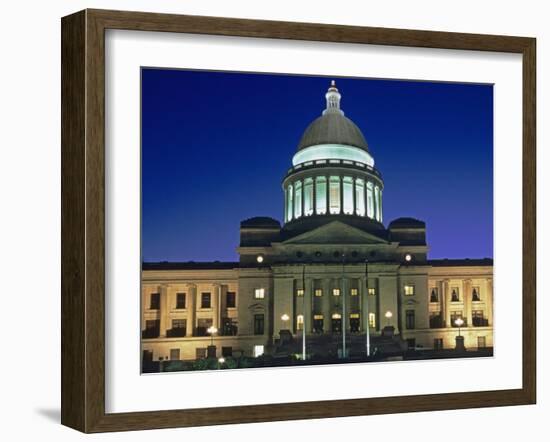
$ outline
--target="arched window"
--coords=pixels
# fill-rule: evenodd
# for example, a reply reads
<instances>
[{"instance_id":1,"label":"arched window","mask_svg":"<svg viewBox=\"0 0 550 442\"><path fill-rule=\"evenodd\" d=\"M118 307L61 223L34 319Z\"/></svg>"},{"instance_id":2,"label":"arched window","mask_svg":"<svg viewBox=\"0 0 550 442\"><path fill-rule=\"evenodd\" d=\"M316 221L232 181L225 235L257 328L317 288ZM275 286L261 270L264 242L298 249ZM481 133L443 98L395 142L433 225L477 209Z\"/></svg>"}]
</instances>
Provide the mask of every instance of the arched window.
<instances>
[{"instance_id":1,"label":"arched window","mask_svg":"<svg viewBox=\"0 0 550 442\"><path fill-rule=\"evenodd\" d=\"M360 216L364 216L365 214L365 209L364 186L364 180L360 179L356 179L355 187L355 191L356 197L355 195L356 205L356 214Z\"/></svg>"},{"instance_id":2,"label":"arched window","mask_svg":"<svg viewBox=\"0 0 550 442\"><path fill-rule=\"evenodd\" d=\"M303 330L304 324L304 316L302 315L297 315L296 322L296 328L298 331Z\"/></svg>"},{"instance_id":3,"label":"arched window","mask_svg":"<svg viewBox=\"0 0 550 442\"><path fill-rule=\"evenodd\" d=\"M343 199L344 197L343 206L343 212L346 214L353 214L354 210L353 197L353 177L343 177Z\"/></svg>"},{"instance_id":4,"label":"arched window","mask_svg":"<svg viewBox=\"0 0 550 442\"><path fill-rule=\"evenodd\" d=\"M374 218L374 200L373 189L373 185L370 181L367 184L367 216L370 218Z\"/></svg>"},{"instance_id":5,"label":"arched window","mask_svg":"<svg viewBox=\"0 0 550 442\"><path fill-rule=\"evenodd\" d=\"M295 188L295 192L294 211L294 218L298 218L302 216L302 185L301 181L298 181L294 184Z\"/></svg>"},{"instance_id":6,"label":"arched window","mask_svg":"<svg viewBox=\"0 0 550 442\"><path fill-rule=\"evenodd\" d=\"M292 220L293 218L293 187L294 186L290 185L287 188L287 222Z\"/></svg>"},{"instance_id":7,"label":"arched window","mask_svg":"<svg viewBox=\"0 0 550 442\"><path fill-rule=\"evenodd\" d=\"M327 210L327 185L325 177L317 177L316 180L316 214L326 214Z\"/></svg>"},{"instance_id":8,"label":"arched window","mask_svg":"<svg viewBox=\"0 0 550 442\"><path fill-rule=\"evenodd\" d=\"M313 178L307 178L304 182L304 215L309 216L313 214Z\"/></svg>"},{"instance_id":9,"label":"arched window","mask_svg":"<svg viewBox=\"0 0 550 442\"><path fill-rule=\"evenodd\" d=\"M340 197L340 177L336 176L331 176L329 183L329 200L330 198L329 204L330 214L336 214L340 213L340 204L341 206Z\"/></svg>"}]
</instances>

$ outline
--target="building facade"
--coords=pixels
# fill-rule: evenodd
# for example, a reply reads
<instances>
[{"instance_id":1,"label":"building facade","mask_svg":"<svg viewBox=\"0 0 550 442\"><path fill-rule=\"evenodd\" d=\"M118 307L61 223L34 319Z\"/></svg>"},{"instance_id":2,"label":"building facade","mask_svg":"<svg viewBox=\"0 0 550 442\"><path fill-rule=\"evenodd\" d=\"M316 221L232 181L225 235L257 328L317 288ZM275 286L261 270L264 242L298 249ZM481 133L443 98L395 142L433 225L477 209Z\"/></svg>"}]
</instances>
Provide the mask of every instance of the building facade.
<instances>
[{"instance_id":1,"label":"building facade","mask_svg":"<svg viewBox=\"0 0 550 442\"><path fill-rule=\"evenodd\" d=\"M183 263L144 263L142 271L142 361L201 359L205 357L252 356L275 353L285 347L284 342L301 341L307 355L326 352L347 356L367 351L366 341L375 352L382 337L389 333L406 347L440 350L454 348L459 333L467 350L493 347L493 265L491 259L429 260L425 222L410 218L398 218L385 226L383 222L383 181L361 131L344 113L340 106L341 96L333 81L326 94L326 109L305 130L282 184L284 196L284 223L265 217L250 218L240 223L239 262Z\"/></svg>"}]
</instances>

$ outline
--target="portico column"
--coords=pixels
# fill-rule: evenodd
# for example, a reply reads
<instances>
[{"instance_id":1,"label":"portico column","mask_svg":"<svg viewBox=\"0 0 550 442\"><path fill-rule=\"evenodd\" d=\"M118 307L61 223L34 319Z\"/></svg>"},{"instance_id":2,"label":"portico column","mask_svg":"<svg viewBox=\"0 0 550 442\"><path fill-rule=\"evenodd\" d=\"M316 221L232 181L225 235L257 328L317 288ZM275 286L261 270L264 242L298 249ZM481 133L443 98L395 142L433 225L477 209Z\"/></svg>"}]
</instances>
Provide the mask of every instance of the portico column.
<instances>
[{"instance_id":1,"label":"portico column","mask_svg":"<svg viewBox=\"0 0 550 442\"><path fill-rule=\"evenodd\" d=\"M472 326L472 299L471 280L463 280L463 289L464 303L466 319L467 326L470 327Z\"/></svg>"},{"instance_id":2,"label":"portico column","mask_svg":"<svg viewBox=\"0 0 550 442\"><path fill-rule=\"evenodd\" d=\"M486 281L486 305L488 324L489 326L493 326L493 279L489 277Z\"/></svg>"},{"instance_id":3,"label":"portico column","mask_svg":"<svg viewBox=\"0 0 550 442\"><path fill-rule=\"evenodd\" d=\"M312 190L313 188L313 198L312 205L313 211L312 215L315 215L317 212L317 197L316 199L317 193L317 181L316 177L312 177L313 181Z\"/></svg>"},{"instance_id":4,"label":"portico column","mask_svg":"<svg viewBox=\"0 0 550 442\"><path fill-rule=\"evenodd\" d=\"M187 298L186 302L187 316L186 332L186 336L191 337L194 333L195 322L196 300L196 285L192 284L188 284Z\"/></svg>"},{"instance_id":5,"label":"portico column","mask_svg":"<svg viewBox=\"0 0 550 442\"><path fill-rule=\"evenodd\" d=\"M213 284L212 303L212 326L219 329L219 321L220 301L221 289L221 285L217 284Z\"/></svg>"},{"instance_id":6,"label":"portico column","mask_svg":"<svg viewBox=\"0 0 550 442\"><path fill-rule=\"evenodd\" d=\"M437 282L438 299L440 306L440 314L441 320L443 323L446 319L446 305L445 301L444 284L442 280L438 281Z\"/></svg>"},{"instance_id":7,"label":"portico column","mask_svg":"<svg viewBox=\"0 0 550 442\"><path fill-rule=\"evenodd\" d=\"M166 337L167 331L169 327L168 320L169 322L169 285L161 285L160 288L160 337Z\"/></svg>"},{"instance_id":8,"label":"portico column","mask_svg":"<svg viewBox=\"0 0 550 442\"><path fill-rule=\"evenodd\" d=\"M342 214L344 213L343 209L344 203L343 205L344 200L343 183L343 178L342 176L338 176L340 185L339 187L340 197L340 208L339 213Z\"/></svg>"},{"instance_id":9,"label":"portico column","mask_svg":"<svg viewBox=\"0 0 550 442\"><path fill-rule=\"evenodd\" d=\"M323 325L323 329L324 333L331 333L331 297L329 292L330 290L330 279L322 279L322 303Z\"/></svg>"},{"instance_id":10,"label":"portico column","mask_svg":"<svg viewBox=\"0 0 550 442\"><path fill-rule=\"evenodd\" d=\"M445 326L448 327L452 327L451 323L450 306L450 301L449 296L450 298L449 287L449 281L450 280L446 279L443 282L443 295L445 306Z\"/></svg>"},{"instance_id":11,"label":"portico column","mask_svg":"<svg viewBox=\"0 0 550 442\"><path fill-rule=\"evenodd\" d=\"M354 176L352 179L352 189L353 207L352 214L354 215L358 215L357 212L356 190L356 179Z\"/></svg>"}]
</instances>

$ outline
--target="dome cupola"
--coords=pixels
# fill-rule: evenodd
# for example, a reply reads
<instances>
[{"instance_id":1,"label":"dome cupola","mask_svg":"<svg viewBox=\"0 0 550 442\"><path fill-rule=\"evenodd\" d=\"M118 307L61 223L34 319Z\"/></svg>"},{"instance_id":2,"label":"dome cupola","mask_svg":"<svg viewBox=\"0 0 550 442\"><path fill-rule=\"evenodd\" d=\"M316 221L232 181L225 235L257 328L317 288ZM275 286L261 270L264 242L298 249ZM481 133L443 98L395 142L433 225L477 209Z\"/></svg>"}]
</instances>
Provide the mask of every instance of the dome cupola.
<instances>
[{"instance_id":1,"label":"dome cupola","mask_svg":"<svg viewBox=\"0 0 550 442\"><path fill-rule=\"evenodd\" d=\"M383 183L381 175L374 167L374 161L362 132L352 120L345 116L340 104L342 96L333 80L325 95L326 106L321 115L310 124L303 133L292 161L293 166L288 172L283 182L285 194L285 223L295 223L311 217L330 217L347 215L361 218L382 225L382 195Z\"/></svg>"}]
</instances>

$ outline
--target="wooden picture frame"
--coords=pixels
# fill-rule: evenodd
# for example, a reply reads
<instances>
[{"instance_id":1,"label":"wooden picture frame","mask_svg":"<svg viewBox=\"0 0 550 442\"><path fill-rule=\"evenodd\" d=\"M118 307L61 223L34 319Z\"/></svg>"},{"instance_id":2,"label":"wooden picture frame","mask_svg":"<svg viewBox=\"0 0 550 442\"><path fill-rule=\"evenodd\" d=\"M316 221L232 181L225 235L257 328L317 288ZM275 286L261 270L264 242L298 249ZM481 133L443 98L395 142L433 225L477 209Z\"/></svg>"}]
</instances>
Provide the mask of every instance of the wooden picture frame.
<instances>
[{"instance_id":1,"label":"wooden picture frame","mask_svg":"<svg viewBox=\"0 0 550 442\"><path fill-rule=\"evenodd\" d=\"M84 432L100 432L347 416L531 404L536 401L536 191L535 124L536 106L535 89L536 85L535 68L536 42L533 38L300 23L99 10L86 10L62 18L62 342L62 424ZM278 404L109 414L105 412L105 157L105 29L116 29L316 41L515 53L522 55L523 76L523 327L523 385L519 389L356 399Z\"/></svg>"}]
</instances>

